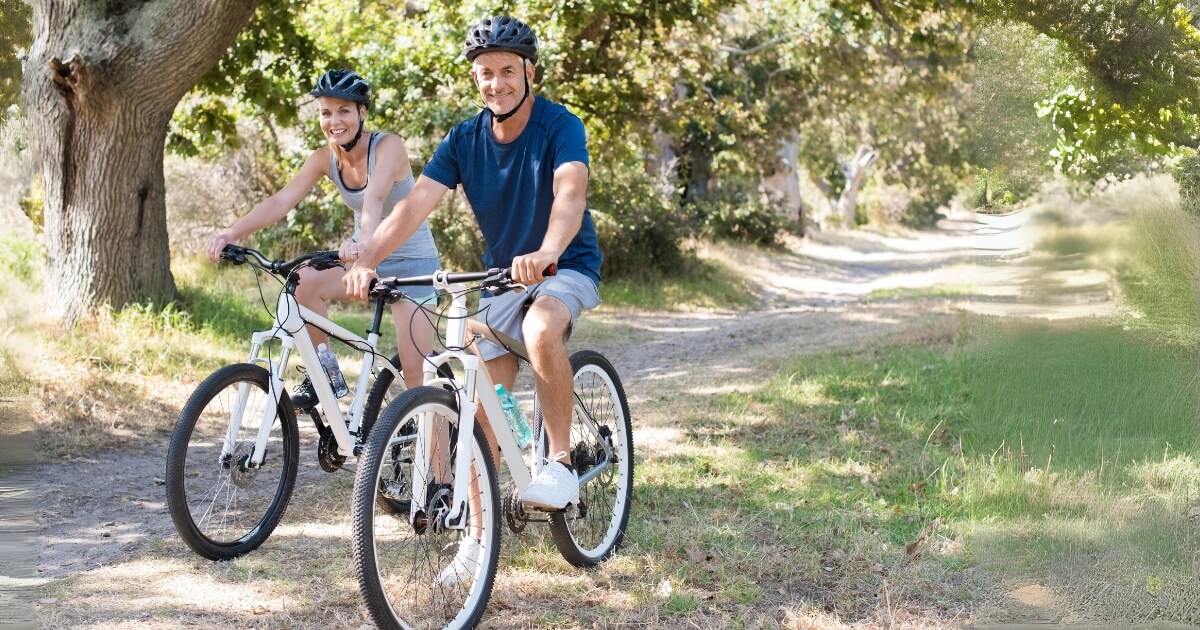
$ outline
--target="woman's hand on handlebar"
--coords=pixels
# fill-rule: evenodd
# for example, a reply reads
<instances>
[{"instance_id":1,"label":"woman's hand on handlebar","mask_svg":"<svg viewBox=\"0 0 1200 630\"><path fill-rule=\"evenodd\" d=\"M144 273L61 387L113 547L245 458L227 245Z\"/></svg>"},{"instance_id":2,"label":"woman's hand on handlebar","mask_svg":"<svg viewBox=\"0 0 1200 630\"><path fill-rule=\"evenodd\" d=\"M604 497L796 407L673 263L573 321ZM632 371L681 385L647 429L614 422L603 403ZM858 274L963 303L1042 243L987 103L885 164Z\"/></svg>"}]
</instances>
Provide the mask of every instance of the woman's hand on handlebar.
<instances>
[{"instance_id":1,"label":"woman's hand on handlebar","mask_svg":"<svg viewBox=\"0 0 1200 630\"><path fill-rule=\"evenodd\" d=\"M347 295L353 299L357 299L361 301L367 301L369 298L369 293L374 280L378 278L378 274L374 268L369 268L354 264L345 274L341 279Z\"/></svg>"},{"instance_id":2,"label":"woman's hand on handlebar","mask_svg":"<svg viewBox=\"0 0 1200 630\"><path fill-rule=\"evenodd\" d=\"M339 257L345 263L350 264L354 263L367 248L367 243L351 240L342 244L339 250Z\"/></svg>"},{"instance_id":3,"label":"woman's hand on handlebar","mask_svg":"<svg viewBox=\"0 0 1200 630\"><path fill-rule=\"evenodd\" d=\"M221 261L221 253L225 246L231 244L235 243L236 239L231 236L228 232L224 232L216 234L212 237L208 246L207 254L210 261L217 262Z\"/></svg>"}]
</instances>

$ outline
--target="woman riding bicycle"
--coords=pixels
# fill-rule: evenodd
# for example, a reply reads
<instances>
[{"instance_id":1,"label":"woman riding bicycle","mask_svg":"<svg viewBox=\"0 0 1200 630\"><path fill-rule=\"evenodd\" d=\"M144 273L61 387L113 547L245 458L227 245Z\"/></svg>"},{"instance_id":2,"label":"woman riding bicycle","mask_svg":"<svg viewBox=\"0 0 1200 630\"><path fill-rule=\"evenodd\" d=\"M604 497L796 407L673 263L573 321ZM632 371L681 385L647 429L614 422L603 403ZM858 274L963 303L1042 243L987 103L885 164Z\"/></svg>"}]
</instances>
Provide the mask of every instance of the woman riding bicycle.
<instances>
[{"instance_id":1,"label":"woman riding bicycle","mask_svg":"<svg viewBox=\"0 0 1200 630\"><path fill-rule=\"evenodd\" d=\"M370 84L350 70L332 70L321 76L309 94L317 98L321 129L329 144L314 151L291 181L232 226L212 237L207 251L210 259L218 262L223 248L283 219L324 176L330 178L347 206L354 211L355 234L338 249L342 260L353 263L370 242L381 221L412 190L414 179L403 139L393 134L364 130L365 117L370 107ZM428 317L414 316L421 304L437 299L432 287L413 287L410 301L399 301L392 306L398 351L407 388L422 384L421 357L432 349L433 328ZM438 255L427 221L412 236L389 254L376 268L380 276L413 276L433 273L440 267ZM349 300L342 283L343 269L318 270L302 269L296 295L299 303L325 317L329 300ZM296 408L305 409L318 404L310 380L306 377L291 396ZM328 342L324 331L308 326L315 345Z\"/></svg>"}]
</instances>

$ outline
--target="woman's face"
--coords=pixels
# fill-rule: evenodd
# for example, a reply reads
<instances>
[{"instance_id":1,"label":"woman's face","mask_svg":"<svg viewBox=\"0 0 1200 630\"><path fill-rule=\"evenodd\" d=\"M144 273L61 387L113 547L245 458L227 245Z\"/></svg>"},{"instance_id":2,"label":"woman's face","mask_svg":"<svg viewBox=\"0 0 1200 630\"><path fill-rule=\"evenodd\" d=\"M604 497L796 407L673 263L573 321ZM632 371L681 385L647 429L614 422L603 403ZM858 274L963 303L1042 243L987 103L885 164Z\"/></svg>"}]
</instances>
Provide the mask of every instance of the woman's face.
<instances>
[{"instance_id":1,"label":"woman's face","mask_svg":"<svg viewBox=\"0 0 1200 630\"><path fill-rule=\"evenodd\" d=\"M354 137L358 130L360 122L365 115L365 107L361 107L352 101L335 97L321 96L318 100L321 130L327 139L336 144L341 145L348 143Z\"/></svg>"}]
</instances>

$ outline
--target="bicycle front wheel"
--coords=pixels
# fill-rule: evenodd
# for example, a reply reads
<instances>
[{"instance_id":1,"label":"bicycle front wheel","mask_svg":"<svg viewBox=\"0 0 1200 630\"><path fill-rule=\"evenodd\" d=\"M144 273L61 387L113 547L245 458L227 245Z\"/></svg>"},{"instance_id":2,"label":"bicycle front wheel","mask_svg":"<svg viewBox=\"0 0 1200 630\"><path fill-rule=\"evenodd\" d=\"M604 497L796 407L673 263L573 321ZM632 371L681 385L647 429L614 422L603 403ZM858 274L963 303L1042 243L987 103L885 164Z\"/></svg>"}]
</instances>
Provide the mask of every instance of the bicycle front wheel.
<instances>
[{"instance_id":1,"label":"bicycle front wheel","mask_svg":"<svg viewBox=\"0 0 1200 630\"><path fill-rule=\"evenodd\" d=\"M459 453L457 400L453 393L439 388L422 387L407 391L384 409L370 434L357 470L352 503L353 552L361 590L373 620L380 628L461 628L473 626L483 613L491 593L498 562L500 542L498 486L493 460L481 427L476 424L467 453ZM471 456L469 490L463 530L449 527L445 517L452 508L455 467L459 457ZM414 508L414 488L426 498ZM417 458L417 448L428 455Z\"/></svg>"},{"instance_id":2,"label":"bicycle front wheel","mask_svg":"<svg viewBox=\"0 0 1200 630\"><path fill-rule=\"evenodd\" d=\"M180 537L198 554L213 561L238 557L260 546L271 534L282 517L291 495L298 470L299 440L295 414L285 394L277 405L269 390L270 373L261 366L238 364L222 368L205 379L190 397L179 416L168 448L165 478L169 510ZM262 464L254 468L250 460L264 415L272 423Z\"/></svg>"},{"instance_id":3,"label":"bicycle front wheel","mask_svg":"<svg viewBox=\"0 0 1200 630\"><path fill-rule=\"evenodd\" d=\"M577 567L590 567L606 559L621 545L629 519L634 469L631 421L625 393L617 372L606 358L597 352L587 350L574 353L570 359L574 377L573 411L571 429L572 461L580 477L586 480L580 487L580 504L572 510L550 514L550 530L556 546L566 561ZM544 436L538 441L541 458L546 456Z\"/></svg>"}]
</instances>

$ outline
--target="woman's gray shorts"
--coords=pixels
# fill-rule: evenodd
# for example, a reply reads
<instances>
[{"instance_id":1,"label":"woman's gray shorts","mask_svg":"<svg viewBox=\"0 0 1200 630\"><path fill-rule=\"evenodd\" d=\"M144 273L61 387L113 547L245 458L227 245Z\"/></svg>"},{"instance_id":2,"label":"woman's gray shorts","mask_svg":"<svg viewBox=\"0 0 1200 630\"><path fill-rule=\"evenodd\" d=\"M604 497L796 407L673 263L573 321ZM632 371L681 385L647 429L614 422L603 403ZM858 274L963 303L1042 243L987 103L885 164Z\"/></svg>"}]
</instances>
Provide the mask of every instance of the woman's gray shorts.
<instances>
[{"instance_id":1,"label":"woman's gray shorts","mask_svg":"<svg viewBox=\"0 0 1200 630\"><path fill-rule=\"evenodd\" d=\"M440 260L435 257L428 258L387 258L377 266L376 271L379 277L409 277L431 275L440 269ZM431 286L412 286L402 287L402 291L416 302L424 303L436 298L435 289Z\"/></svg>"},{"instance_id":2,"label":"woman's gray shorts","mask_svg":"<svg viewBox=\"0 0 1200 630\"><path fill-rule=\"evenodd\" d=\"M562 302L570 310L572 326L582 310L595 308L601 302L597 286L588 276L576 271L560 269L557 274L520 292L515 291L496 296L481 298L478 318L494 330L500 331L524 343L522 327L526 304L532 304L534 300L542 296L551 296ZM479 342L481 356L485 360L491 360L509 352L501 346L485 339Z\"/></svg>"}]
</instances>

